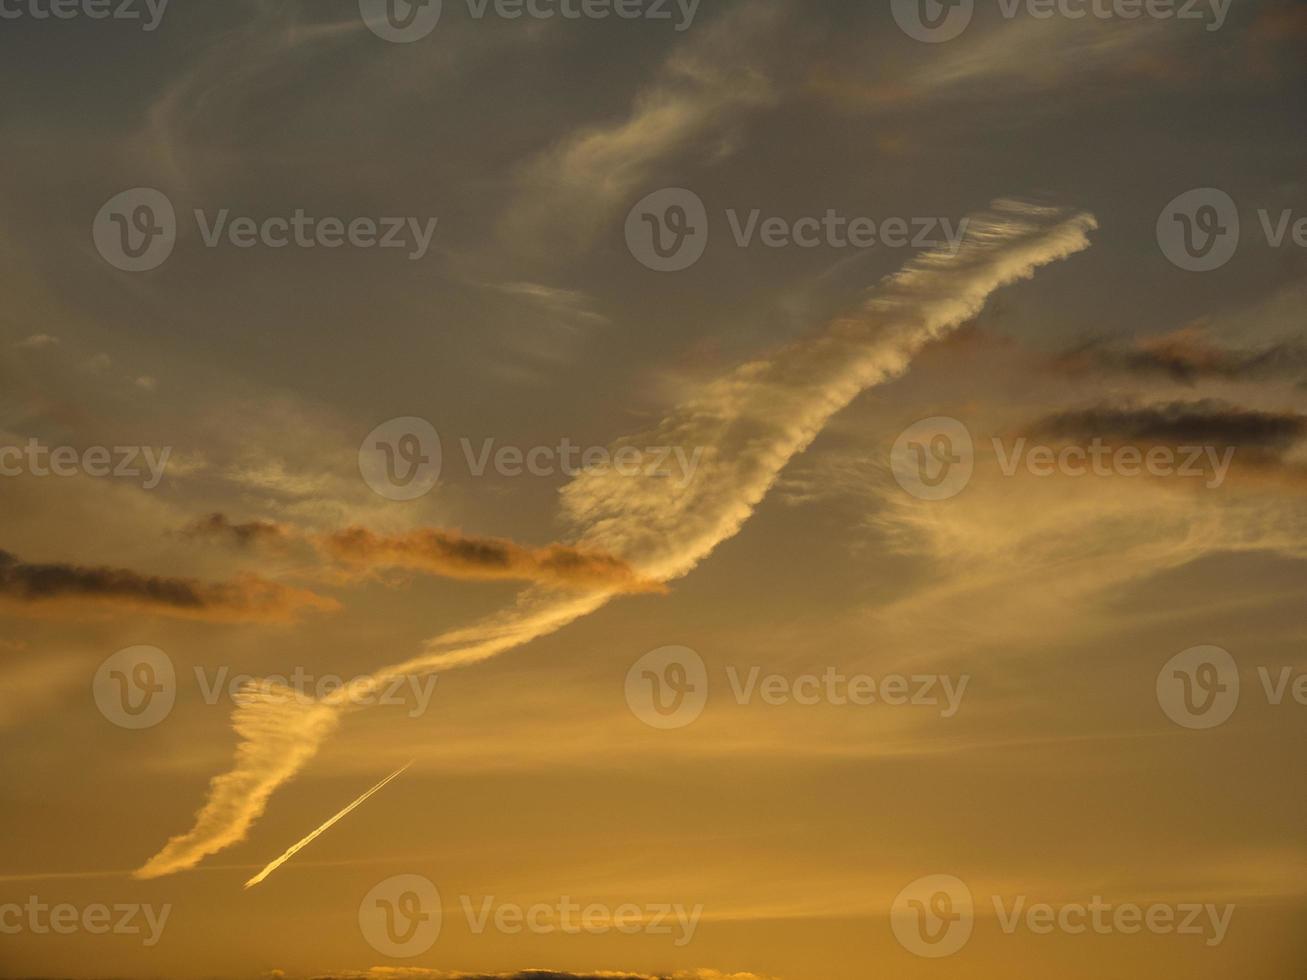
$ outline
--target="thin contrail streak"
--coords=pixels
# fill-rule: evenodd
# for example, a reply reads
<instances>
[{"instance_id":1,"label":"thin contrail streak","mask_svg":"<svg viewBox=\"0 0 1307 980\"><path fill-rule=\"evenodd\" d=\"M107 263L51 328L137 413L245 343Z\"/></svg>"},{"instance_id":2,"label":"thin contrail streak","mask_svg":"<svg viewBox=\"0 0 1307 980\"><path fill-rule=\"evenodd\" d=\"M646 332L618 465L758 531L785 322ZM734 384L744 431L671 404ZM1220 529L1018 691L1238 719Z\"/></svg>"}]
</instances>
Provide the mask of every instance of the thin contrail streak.
<instances>
[{"instance_id":1,"label":"thin contrail streak","mask_svg":"<svg viewBox=\"0 0 1307 980\"><path fill-rule=\"evenodd\" d=\"M377 792L411 766L412 761L386 777L299 841L294 844L244 884L244 888L248 889L260 883L285 862Z\"/></svg>"}]
</instances>

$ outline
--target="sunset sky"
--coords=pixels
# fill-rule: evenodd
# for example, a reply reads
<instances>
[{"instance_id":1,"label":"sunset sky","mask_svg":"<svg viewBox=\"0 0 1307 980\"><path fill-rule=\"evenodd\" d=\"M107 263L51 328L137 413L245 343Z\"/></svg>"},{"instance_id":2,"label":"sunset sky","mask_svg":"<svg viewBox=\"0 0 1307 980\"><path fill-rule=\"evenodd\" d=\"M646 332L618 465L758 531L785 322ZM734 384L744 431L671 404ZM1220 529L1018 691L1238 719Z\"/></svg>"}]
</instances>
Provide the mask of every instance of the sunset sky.
<instances>
[{"instance_id":1,"label":"sunset sky","mask_svg":"<svg viewBox=\"0 0 1307 980\"><path fill-rule=\"evenodd\" d=\"M1292 980L1307 972L1307 622L1307 6L1296 0L953 0L532 0L0 1L0 977L608 980L996 980L1013 977Z\"/></svg>"}]
</instances>

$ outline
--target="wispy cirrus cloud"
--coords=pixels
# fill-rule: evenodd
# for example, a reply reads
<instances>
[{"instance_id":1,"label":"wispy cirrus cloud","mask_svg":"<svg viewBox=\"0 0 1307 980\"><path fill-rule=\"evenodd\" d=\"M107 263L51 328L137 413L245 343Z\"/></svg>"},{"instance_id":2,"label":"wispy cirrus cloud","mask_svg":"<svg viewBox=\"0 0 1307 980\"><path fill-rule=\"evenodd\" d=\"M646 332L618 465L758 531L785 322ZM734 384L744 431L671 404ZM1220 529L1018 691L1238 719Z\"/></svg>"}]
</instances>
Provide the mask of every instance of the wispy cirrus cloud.
<instances>
[{"instance_id":1,"label":"wispy cirrus cloud","mask_svg":"<svg viewBox=\"0 0 1307 980\"><path fill-rule=\"evenodd\" d=\"M765 1L740 5L675 49L652 82L638 92L625 119L608 124L584 127L568 135L526 164L518 179L519 190L506 222L510 238L536 244L546 237L552 248L563 231L576 243L587 243L611 213L635 202L627 200L658 165L692 147L709 132L749 110L765 106L775 99L773 84L759 64L759 49L783 23L784 6L775 0Z\"/></svg>"}]
</instances>

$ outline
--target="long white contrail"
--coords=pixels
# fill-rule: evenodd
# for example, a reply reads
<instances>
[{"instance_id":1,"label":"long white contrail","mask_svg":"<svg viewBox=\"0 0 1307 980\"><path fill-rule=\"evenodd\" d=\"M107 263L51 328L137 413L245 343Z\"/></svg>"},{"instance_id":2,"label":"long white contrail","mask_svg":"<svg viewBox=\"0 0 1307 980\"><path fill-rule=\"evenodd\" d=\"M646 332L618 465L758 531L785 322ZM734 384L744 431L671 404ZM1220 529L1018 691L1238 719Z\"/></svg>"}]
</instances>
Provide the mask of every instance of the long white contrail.
<instances>
[{"instance_id":1,"label":"long white contrail","mask_svg":"<svg viewBox=\"0 0 1307 980\"><path fill-rule=\"evenodd\" d=\"M386 777L314 830L289 848L266 866L257 874L244 883L244 888L248 889L260 883L285 862L340 820L405 771L412 763L412 761Z\"/></svg>"},{"instance_id":2,"label":"long white contrail","mask_svg":"<svg viewBox=\"0 0 1307 980\"><path fill-rule=\"evenodd\" d=\"M976 316L995 289L1032 276L1038 268L1086 249L1096 221L1090 214L1001 200L971 217L961 249L926 252L877 285L858 308L827 323L786 348L759 356L699 389L691 400L671 411L652 431L619 441L622 447L674 446L703 452L690 482L626 477L612 466L583 471L562 492L563 516L576 532L574 543L623 558L644 578L667 582L684 576L743 526L791 458L805 450L832 417L865 389L903 375L920 349ZM274 791L303 768L338 725L356 686L307 705L267 679L250 683L232 719L239 740L234 767L212 779L206 800L190 830L171 839L133 875L147 880L195 867L202 859L243 839ZM522 592L512 607L472 625L435 637L414 658L377 669L363 682L375 691L397 676L427 674L483 661L555 631L603 606L615 592L559 593L536 586Z\"/></svg>"}]
</instances>

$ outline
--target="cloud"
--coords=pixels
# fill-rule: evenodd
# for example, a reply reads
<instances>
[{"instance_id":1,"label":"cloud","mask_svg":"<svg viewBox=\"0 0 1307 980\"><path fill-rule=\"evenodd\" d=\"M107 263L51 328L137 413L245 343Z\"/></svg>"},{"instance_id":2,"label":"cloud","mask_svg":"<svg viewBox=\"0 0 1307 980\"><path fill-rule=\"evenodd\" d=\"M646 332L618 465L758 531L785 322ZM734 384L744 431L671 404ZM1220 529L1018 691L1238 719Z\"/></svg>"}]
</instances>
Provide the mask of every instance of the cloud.
<instances>
[{"instance_id":1,"label":"cloud","mask_svg":"<svg viewBox=\"0 0 1307 980\"><path fill-rule=\"evenodd\" d=\"M605 554L556 543L533 550L504 539L466 536L458 532L427 528L385 535L359 527L353 527L319 538L322 548L334 559L357 569L399 568L462 579L531 581L566 589L601 589L614 592L636 592L661 591L660 584L638 577L628 563Z\"/></svg>"},{"instance_id":2,"label":"cloud","mask_svg":"<svg viewBox=\"0 0 1307 980\"><path fill-rule=\"evenodd\" d=\"M1057 367L1070 373L1096 371L1165 376L1178 383L1192 385L1201 379L1212 378L1232 381L1284 377L1296 379L1307 377L1307 346L1285 342L1255 348L1230 348L1213 344L1201 328L1191 327L1154 337L1144 338L1125 346L1095 341L1069 353L1057 360Z\"/></svg>"},{"instance_id":3,"label":"cloud","mask_svg":"<svg viewBox=\"0 0 1307 980\"><path fill-rule=\"evenodd\" d=\"M1307 436L1307 416L1289 412L1268 412L1241 408L1214 398L1194 402L1175 402L1156 405L1119 407L1106 405L1054 414L1038 421L1032 427L1033 433L1055 437L1119 439L1166 444L1199 444L1282 451Z\"/></svg>"},{"instance_id":4,"label":"cloud","mask_svg":"<svg viewBox=\"0 0 1307 980\"><path fill-rule=\"evenodd\" d=\"M1056 91L1076 100L1097 99L1112 88L1100 83L1144 83L1171 88L1193 85L1207 77L1202 68L1214 58L1202 30L1176 30L1176 23L1153 19L1042 18L1022 17L977 19L958 43L934 45L926 57L917 49L883 45L872 32L864 35L877 45L873 56L837 64L813 58L806 87L819 97L851 109L874 112L911 110L926 105L993 103L995 99Z\"/></svg>"},{"instance_id":5,"label":"cloud","mask_svg":"<svg viewBox=\"0 0 1307 980\"><path fill-rule=\"evenodd\" d=\"M233 727L241 739L233 771L215 777L210 783L208 799L196 817L193 830L173 838L133 876L142 879L156 878L193 866L205 857L243 839L254 820L263 813L272 791L293 777L316 753L325 736L336 727L340 714L326 705L304 704L291 688L266 681L255 681L245 687L233 717Z\"/></svg>"},{"instance_id":6,"label":"cloud","mask_svg":"<svg viewBox=\"0 0 1307 980\"><path fill-rule=\"evenodd\" d=\"M503 538L468 536L459 531L427 527L385 534L357 525L322 534L305 532L291 525L269 521L234 523L222 513L215 513L188 524L181 533L185 538L221 541L243 549L284 546L295 541L312 544L326 560L344 567L349 579L395 569L464 580L533 582L563 589L631 593L664 591L659 583L638 577L626 562L600 552L557 543L532 549Z\"/></svg>"},{"instance_id":7,"label":"cloud","mask_svg":"<svg viewBox=\"0 0 1307 980\"><path fill-rule=\"evenodd\" d=\"M38 610L51 605L86 604L144 611L163 615L223 622L293 622L304 611L333 611L340 607L335 601L301 589L289 587L252 575L242 575L229 582L206 583L195 579L146 575L127 569L99 566L81 566L68 563L27 564L6 551L0 551L0 598L24 610Z\"/></svg>"},{"instance_id":8,"label":"cloud","mask_svg":"<svg viewBox=\"0 0 1307 980\"><path fill-rule=\"evenodd\" d=\"M644 578L666 581L683 576L742 527L790 459L805 450L829 420L866 388L904 374L918 350L976 316L995 289L1032 276L1037 268L1084 250L1097 223L1091 215L1011 201L998 201L986 212L970 217L968 238L960 250L925 253L879 284L860 308L829 323L801 341L735 369L669 415L652 433L623 440L624 445L704 447L703 459L692 480L682 487L598 467L580 474L563 492L564 515L576 531L575 547L618 556ZM305 723L288 742L288 727L277 723L287 706L279 705L256 723L257 705L246 705L238 715L239 746L234 770L214 780L195 829L172 842L145 867L158 875L191 867L207 856L242 838L274 787L292 776L312 757L335 724ZM376 670L369 681L378 688L394 677L476 663L546 635L603 606L614 593L602 591L570 595L533 584L511 608L478 623L434 638L416 658ZM338 693L307 708L306 718L335 717L348 705ZM253 808L246 796L249 786L258 787L262 797Z\"/></svg>"},{"instance_id":9,"label":"cloud","mask_svg":"<svg viewBox=\"0 0 1307 980\"><path fill-rule=\"evenodd\" d=\"M556 248L560 231L567 230L577 241L587 242L614 210L632 205L631 195L648 179L660 162L701 143L704 137L743 112L769 104L774 98L772 84L757 66L760 45L773 35L780 21L781 5L770 0L737 6L713 25L696 31L693 39L679 46L662 66L656 79L637 93L627 117L620 122L581 128L529 162L519 177L520 190L509 218L510 237L535 241L539 236Z\"/></svg>"},{"instance_id":10,"label":"cloud","mask_svg":"<svg viewBox=\"0 0 1307 980\"><path fill-rule=\"evenodd\" d=\"M284 525L268 521L254 521L234 525L223 513L215 513L197 520L182 529L182 535L189 538L217 540L244 548L265 544L284 542L291 534Z\"/></svg>"},{"instance_id":11,"label":"cloud","mask_svg":"<svg viewBox=\"0 0 1307 980\"><path fill-rule=\"evenodd\" d=\"M417 967L374 967L364 972L341 972L315 977L314 980L400 980L772 980L764 975L751 973L727 973L714 970L679 971L674 973L647 974L616 971L597 971L581 973L534 969L504 973L467 973L449 972Z\"/></svg>"},{"instance_id":12,"label":"cloud","mask_svg":"<svg viewBox=\"0 0 1307 980\"><path fill-rule=\"evenodd\" d=\"M501 293L538 305L547 312L564 321L578 321L595 325L605 325L611 322L609 318L593 310L594 299L583 292L529 282L506 282L493 284L489 287Z\"/></svg>"}]
</instances>

